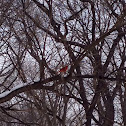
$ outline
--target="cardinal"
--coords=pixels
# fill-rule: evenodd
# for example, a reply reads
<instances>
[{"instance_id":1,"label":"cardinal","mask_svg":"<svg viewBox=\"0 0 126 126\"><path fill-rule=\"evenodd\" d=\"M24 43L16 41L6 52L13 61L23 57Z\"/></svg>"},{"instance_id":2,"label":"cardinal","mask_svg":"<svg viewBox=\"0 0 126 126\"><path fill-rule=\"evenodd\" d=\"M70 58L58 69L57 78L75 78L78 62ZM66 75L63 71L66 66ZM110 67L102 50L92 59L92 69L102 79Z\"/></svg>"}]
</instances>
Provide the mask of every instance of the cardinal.
<instances>
[{"instance_id":1,"label":"cardinal","mask_svg":"<svg viewBox=\"0 0 126 126\"><path fill-rule=\"evenodd\" d=\"M66 66L62 68L59 70L59 73L64 73L68 70L68 66Z\"/></svg>"}]
</instances>

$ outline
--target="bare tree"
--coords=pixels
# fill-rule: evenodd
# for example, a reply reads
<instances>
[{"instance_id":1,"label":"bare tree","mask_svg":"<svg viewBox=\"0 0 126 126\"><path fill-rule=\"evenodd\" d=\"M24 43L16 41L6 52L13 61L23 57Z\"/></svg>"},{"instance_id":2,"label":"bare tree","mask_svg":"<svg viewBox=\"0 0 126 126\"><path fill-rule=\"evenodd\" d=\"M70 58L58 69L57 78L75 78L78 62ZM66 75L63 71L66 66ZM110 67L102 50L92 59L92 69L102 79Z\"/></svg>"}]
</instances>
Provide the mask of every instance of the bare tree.
<instances>
[{"instance_id":1,"label":"bare tree","mask_svg":"<svg viewBox=\"0 0 126 126\"><path fill-rule=\"evenodd\" d=\"M12 126L10 125L43 126L91 126L95 125L102 126L126 125L126 97L125 85L126 77L126 4L125 0L118 0L114 1L108 0L47 0L1 0L0 5L0 18L1 16L0 25L0 52L1 62L0 77L1 81L0 96L0 121L1 125L5 125Z\"/></svg>"}]
</instances>

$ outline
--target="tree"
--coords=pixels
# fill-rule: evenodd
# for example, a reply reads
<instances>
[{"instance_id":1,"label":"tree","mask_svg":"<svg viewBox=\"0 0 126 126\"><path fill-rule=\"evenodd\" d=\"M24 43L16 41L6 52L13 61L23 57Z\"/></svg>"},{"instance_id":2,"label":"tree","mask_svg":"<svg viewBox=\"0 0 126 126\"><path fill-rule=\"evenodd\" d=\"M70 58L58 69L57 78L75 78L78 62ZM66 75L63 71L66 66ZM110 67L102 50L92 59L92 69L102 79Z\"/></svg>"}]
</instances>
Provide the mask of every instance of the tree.
<instances>
[{"instance_id":1,"label":"tree","mask_svg":"<svg viewBox=\"0 0 126 126\"><path fill-rule=\"evenodd\" d=\"M126 125L126 109L125 105L126 101L125 81L126 73L126 37L126 5L125 0L117 0L115 1L107 0L96 1L90 0L13 0L5 0L0 2L0 13L1 19L0 23L1 41L0 47L1 65L0 76L1 80L0 99L1 104L0 109L1 114L0 119L1 125L25 125L32 126L30 125L38 126L36 125L45 126L84 126L82 125L89 126L97 125L101 126ZM62 73L60 72L65 69Z\"/></svg>"}]
</instances>

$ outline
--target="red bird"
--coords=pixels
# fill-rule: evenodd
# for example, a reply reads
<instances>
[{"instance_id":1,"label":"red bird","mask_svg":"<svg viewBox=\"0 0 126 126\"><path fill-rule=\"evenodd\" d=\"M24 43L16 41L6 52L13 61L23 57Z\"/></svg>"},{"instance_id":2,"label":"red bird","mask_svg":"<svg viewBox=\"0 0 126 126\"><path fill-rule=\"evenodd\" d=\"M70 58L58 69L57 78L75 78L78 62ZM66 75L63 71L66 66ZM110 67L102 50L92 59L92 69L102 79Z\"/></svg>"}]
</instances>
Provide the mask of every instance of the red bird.
<instances>
[{"instance_id":1,"label":"red bird","mask_svg":"<svg viewBox=\"0 0 126 126\"><path fill-rule=\"evenodd\" d=\"M66 66L62 68L58 71L61 73L65 73L67 71L68 67L69 66Z\"/></svg>"}]
</instances>

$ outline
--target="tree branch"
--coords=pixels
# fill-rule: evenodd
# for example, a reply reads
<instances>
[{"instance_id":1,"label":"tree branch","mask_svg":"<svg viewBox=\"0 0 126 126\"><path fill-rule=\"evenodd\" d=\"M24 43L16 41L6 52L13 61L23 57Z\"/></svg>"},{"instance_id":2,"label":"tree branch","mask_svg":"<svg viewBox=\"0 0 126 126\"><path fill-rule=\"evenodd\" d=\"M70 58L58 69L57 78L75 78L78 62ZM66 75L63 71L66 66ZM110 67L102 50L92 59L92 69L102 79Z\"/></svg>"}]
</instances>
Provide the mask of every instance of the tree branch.
<instances>
[{"instance_id":1,"label":"tree branch","mask_svg":"<svg viewBox=\"0 0 126 126\"><path fill-rule=\"evenodd\" d=\"M45 84L53 81L59 80L57 81L62 82L62 80L60 76L58 75L56 75L56 76L48 78L44 80L32 83L31 85L31 83L23 85L19 85L13 88L9 91L4 92L0 94L0 103L4 103L4 102L8 101L14 97L18 94L29 91L34 90L38 90L42 89L52 91L54 91L56 85L47 86L43 84ZM120 79L116 78L105 77L93 75L88 75L89 74L85 75L75 76L69 77L71 76L64 77L64 81L68 82L67 81L69 80L81 78L96 78L105 80L114 81L120 81L125 82L126 80L126 79L122 79L124 78Z\"/></svg>"}]
</instances>

